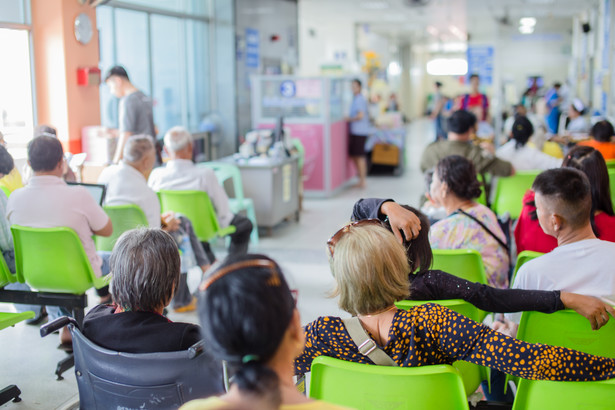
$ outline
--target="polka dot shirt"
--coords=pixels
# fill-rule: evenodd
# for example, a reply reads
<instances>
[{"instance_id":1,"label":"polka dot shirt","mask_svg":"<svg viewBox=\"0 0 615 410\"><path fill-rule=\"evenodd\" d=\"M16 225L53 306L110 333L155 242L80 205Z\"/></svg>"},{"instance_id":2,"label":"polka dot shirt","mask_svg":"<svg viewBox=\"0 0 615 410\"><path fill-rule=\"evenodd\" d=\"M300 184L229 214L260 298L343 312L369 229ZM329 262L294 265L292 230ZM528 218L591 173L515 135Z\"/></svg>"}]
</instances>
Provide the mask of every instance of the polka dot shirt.
<instances>
[{"instance_id":1,"label":"polka dot shirt","mask_svg":"<svg viewBox=\"0 0 615 410\"><path fill-rule=\"evenodd\" d=\"M560 347L538 344L530 344L504 335L440 305L429 303L408 310L398 310L395 314L386 344L380 347L401 367L408 367L439 364L451 364L458 359L494 368L506 373L528 379L565 380L574 381L601 380L615 377L615 359L599 357ZM304 352L295 360L295 370L297 374L309 372L313 360L318 356L323 355L353 362L373 364L369 358L361 354L347 332L341 319L336 317L321 317L305 327L306 342Z\"/></svg>"}]
</instances>

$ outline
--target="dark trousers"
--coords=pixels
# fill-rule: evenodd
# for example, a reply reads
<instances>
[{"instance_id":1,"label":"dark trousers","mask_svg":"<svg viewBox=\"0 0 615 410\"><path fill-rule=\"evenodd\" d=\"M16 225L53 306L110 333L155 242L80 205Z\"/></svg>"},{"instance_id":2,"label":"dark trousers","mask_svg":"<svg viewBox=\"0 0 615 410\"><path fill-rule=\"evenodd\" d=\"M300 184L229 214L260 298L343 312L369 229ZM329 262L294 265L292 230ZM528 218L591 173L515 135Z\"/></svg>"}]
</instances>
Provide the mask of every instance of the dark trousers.
<instances>
[{"instance_id":1,"label":"dark trousers","mask_svg":"<svg viewBox=\"0 0 615 410\"><path fill-rule=\"evenodd\" d=\"M252 229L254 229L252 222L246 217L236 213L229 224L235 226L236 230L233 234L229 235L231 240L228 251L228 255L241 255L247 253ZM208 243L202 241L202 244L209 259L212 263L216 260L215 256Z\"/></svg>"}]
</instances>

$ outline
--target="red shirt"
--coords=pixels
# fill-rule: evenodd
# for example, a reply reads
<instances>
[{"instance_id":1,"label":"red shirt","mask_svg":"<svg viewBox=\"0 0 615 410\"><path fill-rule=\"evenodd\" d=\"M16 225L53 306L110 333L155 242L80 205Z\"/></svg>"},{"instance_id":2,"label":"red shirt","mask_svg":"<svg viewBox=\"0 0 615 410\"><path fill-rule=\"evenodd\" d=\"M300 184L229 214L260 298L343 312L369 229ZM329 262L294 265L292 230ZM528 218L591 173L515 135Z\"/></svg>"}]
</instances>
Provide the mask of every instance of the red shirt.
<instances>
[{"instance_id":1,"label":"red shirt","mask_svg":"<svg viewBox=\"0 0 615 410\"><path fill-rule=\"evenodd\" d=\"M534 191L528 190L523 198L523 207L519 218L515 228L514 233L517 249L517 253L527 250L545 253L549 252L557 246L557 240L553 237L545 234L539 224L538 220L531 220L530 213L536 210L535 205L528 205L528 202L534 202ZM596 227L599 234L599 239L608 241L615 242L615 216L610 216L603 212L599 212L594 218Z\"/></svg>"}]
</instances>

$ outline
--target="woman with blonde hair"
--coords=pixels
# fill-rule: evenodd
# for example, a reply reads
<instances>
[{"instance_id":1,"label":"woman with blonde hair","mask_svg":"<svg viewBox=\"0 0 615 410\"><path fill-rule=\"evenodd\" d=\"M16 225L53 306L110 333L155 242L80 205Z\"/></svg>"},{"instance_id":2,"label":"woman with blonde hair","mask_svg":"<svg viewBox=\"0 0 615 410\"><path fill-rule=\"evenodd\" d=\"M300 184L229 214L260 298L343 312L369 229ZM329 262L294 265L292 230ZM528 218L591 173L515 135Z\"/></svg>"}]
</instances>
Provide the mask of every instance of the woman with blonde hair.
<instances>
[{"instance_id":1,"label":"woman with blonde hair","mask_svg":"<svg viewBox=\"0 0 615 410\"><path fill-rule=\"evenodd\" d=\"M440 305L429 303L406 310L397 309L394 302L407 298L409 286L408 273L410 269L404 248L379 220L368 219L345 226L330 238L328 245L331 268L337 282L336 293L339 297L339 306L357 318L369 337L397 366L406 367L439 364L452 364L456 359L494 368L509 374L528 379L568 380L575 381L615 378L615 359L599 357L560 347L526 343L501 334ZM299 374L310 371L312 360L321 355L361 363L374 364L372 360L361 352L339 317L321 317L305 327L306 346L304 352L295 360L295 372Z\"/></svg>"}]
</instances>

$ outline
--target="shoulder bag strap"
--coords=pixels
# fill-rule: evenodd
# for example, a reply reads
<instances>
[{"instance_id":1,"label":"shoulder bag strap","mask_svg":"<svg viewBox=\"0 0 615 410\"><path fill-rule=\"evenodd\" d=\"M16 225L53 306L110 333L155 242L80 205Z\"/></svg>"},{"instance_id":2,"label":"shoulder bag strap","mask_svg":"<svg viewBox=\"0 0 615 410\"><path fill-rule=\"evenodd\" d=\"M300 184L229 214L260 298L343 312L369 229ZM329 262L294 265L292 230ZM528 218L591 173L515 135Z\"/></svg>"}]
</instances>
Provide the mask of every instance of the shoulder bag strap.
<instances>
[{"instance_id":1,"label":"shoulder bag strap","mask_svg":"<svg viewBox=\"0 0 615 410\"><path fill-rule=\"evenodd\" d=\"M461 209L457 209L456 213L460 213L472 219L476 222L488 233L508 252L506 253L510 253L510 251L508 245L503 241L484 224L484 223L474 216L466 212Z\"/></svg>"},{"instance_id":2,"label":"shoulder bag strap","mask_svg":"<svg viewBox=\"0 0 615 410\"><path fill-rule=\"evenodd\" d=\"M362 326L357 316L346 319L342 319L347 331L355 344L357 345L361 354L371 359L376 365L389 366L399 366L396 362L381 349L377 345L369 336Z\"/></svg>"}]
</instances>

